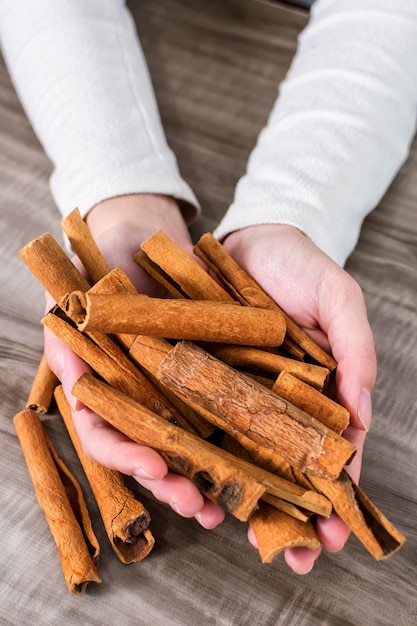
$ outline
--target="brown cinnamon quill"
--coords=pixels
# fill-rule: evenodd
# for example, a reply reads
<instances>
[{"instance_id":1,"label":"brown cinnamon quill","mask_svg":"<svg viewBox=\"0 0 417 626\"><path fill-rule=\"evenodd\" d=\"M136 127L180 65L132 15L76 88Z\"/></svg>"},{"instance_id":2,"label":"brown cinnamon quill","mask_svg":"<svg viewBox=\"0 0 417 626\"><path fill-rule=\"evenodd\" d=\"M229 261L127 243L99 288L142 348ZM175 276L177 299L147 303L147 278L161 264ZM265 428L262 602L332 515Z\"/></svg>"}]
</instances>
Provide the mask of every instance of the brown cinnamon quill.
<instances>
[{"instance_id":1,"label":"brown cinnamon quill","mask_svg":"<svg viewBox=\"0 0 417 626\"><path fill-rule=\"evenodd\" d=\"M66 313L76 322L81 331L98 331L102 333L127 333L157 336L167 338L267 346L276 346L283 342L285 334L285 324L281 314L270 310L242 307L233 303L224 303L209 301L196 301L154 298L140 294L136 295L120 295L84 293L77 291L68 296L65 306Z\"/></svg>"},{"instance_id":2,"label":"brown cinnamon quill","mask_svg":"<svg viewBox=\"0 0 417 626\"><path fill-rule=\"evenodd\" d=\"M120 473L91 460L84 453L73 423L70 407L65 397L62 387L58 386L55 391L55 398L60 412L95 497L107 534L114 551L123 563L130 563L143 560L152 550L154 543L154 538L149 528L150 518L149 512L125 485Z\"/></svg>"},{"instance_id":3,"label":"brown cinnamon quill","mask_svg":"<svg viewBox=\"0 0 417 626\"><path fill-rule=\"evenodd\" d=\"M77 207L65 217L61 222L62 229L67 236L75 253L79 258L87 272L92 282L95 283L105 276L111 269L105 260L94 239L86 223L81 216L79 209Z\"/></svg>"},{"instance_id":4,"label":"brown cinnamon quill","mask_svg":"<svg viewBox=\"0 0 417 626\"><path fill-rule=\"evenodd\" d=\"M316 476L309 476L310 481L318 491L326 495L332 503L336 512L375 559L380 560L388 558L402 546L405 540L404 535L392 525L382 513L369 499L354 481L349 477L347 473L343 472L337 481L328 481Z\"/></svg>"},{"instance_id":5,"label":"brown cinnamon quill","mask_svg":"<svg viewBox=\"0 0 417 626\"><path fill-rule=\"evenodd\" d=\"M134 260L146 270L153 278L159 282L176 298L189 298L193 300L233 301L231 297L198 263L187 254L173 241L163 231L159 230L141 244L140 250L133 256Z\"/></svg>"},{"instance_id":6,"label":"brown cinnamon quill","mask_svg":"<svg viewBox=\"0 0 417 626\"><path fill-rule=\"evenodd\" d=\"M218 358L232 366L239 369L249 369L272 376L276 376L281 372L288 372L298 379L307 383L318 390L323 391L326 387L328 382L330 371L325 367L288 358L279 354L253 347L243 346L212 345L207 349Z\"/></svg>"},{"instance_id":7,"label":"brown cinnamon quill","mask_svg":"<svg viewBox=\"0 0 417 626\"><path fill-rule=\"evenodd\" d=\"M59 458L45 432L37 414L33 411L28 409L16 414L13 421L33 484L38 501L47 521L56 544L68 589L73 593L83 593L89 582L101 582L95 564L98 559L99 547L92 529L86 506L78 483ZM72 505L68 494L71 494ZM83 529L79 524L83 522Z\"/></svg>"},{"instance_id":8,"label":"brown cinnamon quill","mask_svg":"<svg viewBox=\"0 0 417 626\"><path fill-rule=\"evenodd\" d=\"M350 414L345 408L287 371L282 371L279 375L272 388L276 393L296 406L311 415L316 419L338 434L342 434L349 424L350 420Z\"/></svg>"},{"instance_id":9,"label":"brown cinnamon quill","mask_svg":"<svg viewBox=\"0 0 417 626\"><path fill-rule=\"evenodd\" d=\"M311 522L298 520L284 512L262 502L259 507L252 515L249 521L256 538L259 553L263 563L268 563L272 562L274 558L288 548L301 547L305 547L312 550L316 549L320 546L320 542Z\"/></svg>"},{"instance_id":10,"label":"brown cinnamon quill","mask_svg":"<svg viewBox=\"0 0 417 626\"><path fill-rule=\"evenodd\" d=\"M53 397L55 387L59 384L59 380L51 370L46 360L45 354L43 353L27 400L26 407L35 411L40 415L45 414L48 410Z\"/></svg>"},{"instance_id":11,"label":"brown cinnamon quill","mask_svg":"<svg viewBox=\"0 0 417 626\"><path fill-rule=\"evenodd\" d=\"M332 371L336 368L337 364L335 360L323 350L286 314L282 310L276 302L266 294L259 284L240 267L217 240L210 233L206 233L199 240L194 249L194 253L205 262L208 267L212 270L219 280L235 298L245 305L281 311L285 317L288 337L318 363ZM287 346L290 352L291 354L291 346Z\"/></svg>"},{"instance_id":12,"label":"brown cinnamon quill","mask_svg":"<svg viewBox=\"0 0 417 626\"><path fill-rule=\"evenodd\" d=\"M183 397L190 398L196 403L216 414L230 424L231 428L240 432L261 445L270 448L285 458L292 466L300 471L306 471L333 479L338 477L345 464L350 461L356 450L353 445L324 426L307 414L280 398L276 394L225 364L190 342L179 342L162 361L160 367L161 382Z\"/></svg>"}]
</instances>

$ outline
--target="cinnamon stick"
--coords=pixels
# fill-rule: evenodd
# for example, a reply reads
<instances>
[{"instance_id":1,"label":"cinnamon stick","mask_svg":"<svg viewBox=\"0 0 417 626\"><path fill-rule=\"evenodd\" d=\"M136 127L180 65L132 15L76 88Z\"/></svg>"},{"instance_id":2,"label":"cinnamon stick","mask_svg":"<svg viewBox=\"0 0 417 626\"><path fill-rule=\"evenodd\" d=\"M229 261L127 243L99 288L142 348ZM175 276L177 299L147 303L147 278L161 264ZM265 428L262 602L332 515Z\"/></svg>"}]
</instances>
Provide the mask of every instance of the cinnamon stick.
<instances>
[{"instance_id":1,"label":"cinnamon stick","mask_svg":"<svg viewBox=\"0 0 417 626\"><path fill-rule=\"evenodd\" d=\"M66 344L76 354L82 359L107 382L149 408L165 419L180 424L188 430L195 431L192 426L146 378L142 375L128 358L119 350L116 361L112 358L99 346L88 337L81 333L68 322L70 321L61 315L60 310L57 306L42 319L42 323Z\"/></svg>"},{"instance_id":2,"label":"cinnamon stick","mask_svg":"<svg viewBox=\"0 0 417 626\"><path fill-rule=\"evenodd\" d=\"M336 368L337 364L335 360L317 345L278 305L244 269L239 266L220 243L210 233L206 233L199 240L194 249L194 253L212 270L219 280L235 298L245 305L281 311L285 318L288 337L318 363L332 371ZM291 354L291 345L285 344L289 351Z\"/></svg>"},{"instance_id":3,"label":"cinnamon stick","mask_svg":"<svg viewBox=\"0 0 417 626\"><path fill-rule=\"evenodd\" d=\"M58 386L55 391L55 397L59 411L62 417L95 497L103 522L106 531L113 549L123 563L129 563L141 561L150 553L154 544L154 539L149 527L151 519L149 513L142 503L137 500L132 493L125 485L120 473L89 459L84 453L73 423L70 407L65 397L62 387Z\"/></svg>"},{"instance_id":4,"label":"cinnamon stick","mask_svg":"<svg viewBox=\"0 0 417 626\"><path fill-rule=\"evenodd\" d=\"M172 389L182 397L188 398L222 418L229 423L231 428L237 430L261 445L270 448L285 458L294 468L334 479L338 477L344 465L350 461L356 450L352 444L334 433L310 416L281 398L271 391L218 360L190 342L179 342L162 361L159 369L162 383Z\"/></svg>"},{"instance_id":5,"label":"cinnamon stick","mask_svg":"<svg viewBox=\"0 0 417 626\"><path fill-rule=\"evenodd\" d=\"M92 282L95 283L105 276L111 270L95 241L88 226L81 216L79 209L76 208L66 216L61 222L62 229L67 236L75 253L79 258L87 272Z\"/></svg>"},{"instance_id":6,"label":"cinnamon stick","mask_svg":"<svg viewBox=\"0 0 417 626\"><path fill-rule=\"evenodd\" d=\"M135 295L101 295L76 291L69 295L65 307L70 317L76 321L81 331L97 331L107 333L126 333L152 335L167 338L267 346L276 346L283 342L285 334L285 325L280 314L272 311L239 306L233 303L222 303L210 301L196 301L152 298L141 294Z\"/></svg>"},{"instance_id":7,"label":"cinnamon stick","mask_svg":"<svg viewBox=\"0 0 417 626\"><path fill-rule=\"evenodd\" d=\"M179 473L190 478L205 495L242 521L246 521L257 505L258 500L266 490L264 486L243 471L234 462L232 456L229 463L224 462L220 451L214 446L184 430L170 424L121 393L89 375L84 373L75 383L72 393L87 406L117 429L136 442L152 447L160 453L170 467Z\"/></svg>"},{"instance_id":8,"label":"cinnamon stick","mask_svg":"<svg viewBox=\"0 0 417 626\"><path fill-rule=\"evenodd\" d=\"M259 554L263 563L268 563L272 562L274 558L288 548L299 547L305 547L312 550L316 549L320 546L320 542L315 531L313 526L310 521L303 522L290 516L286 513L271 506L266 503L260 503L259 507L251 516L249 522L257 541Z\"/></svg>"},{"instance_id":9,"label":"cinnamon stick","mask_svg":"<svg viewBox=\"0 0 417 626\"><path fill-rule=\"evenodd\" d=\"M279 396L287 400L302 410L306 412L338 434L342 434L349 424L350 420L350 415L347 409L296 377L287 371L282 371L279 375L272 388Z\"/></svg>"},{"instance_id":10,"label":"cinnamon stick","mask_svg":"<svg viewBox=\"0 0 417 626\"><path fill-rule=\"evenodd\" d=\"M158 374L158 370L160 362L167 354L172 347L168 341L162 338L138 335L135 340L129 351L129 356L138 367L145 371L146 375L152 382L178 410L194 428L202 438L206 438L213 434L216 429L216 427L193 409L169 389L160 383Z\"/></svg>"},{"instance_id":11,"label":"cinnamon stick","mask_svg":"<svg viewBox=\"0 0 417 626\"><path fill-rule=\"evenodd\" d=\"M140 249L133 257L135 261L170 292L174 298L188 298L195 300L232 301L230 296L198 263L187 254L173 241L163 231L159 230L141 244Z\"/></svg>"},{"instance_id":12,"label":"cinnamon stick","mask_svg":"<svg viewBox=\"0 0 417 626\"><path fill-rule=\"evenodd\" d=\"M257 502L265 492L306 509L329 515L331 510L329 501L313 491L306 490L301 487L243 461L192 434L168 423L121 393L89 375L85 373L74 385L72 393L116 428L138 443L150 446L160 453L172 469L191 479L206 496L216 502L239 519L245 521L257 506Z\"/></svg>"},{"instance_id":13,"label":"cinnamon stick","mask_svg":"<svg viewBox=\"0 0 417 626\"><path fill-rule=\"evenodd\" d=\"M125 272L119 268L115 268L107 273L104 277L99 280L89 289L89 293L108 294L136 294L137 292L136 288ZM119 345L127 351L129 350L135 340L136 335L119 333L114 337Z\"/></svg>"},{"instance_id":14,"label":"cinnamon stick","mask_svg":"<svg viewBox=\"0 0 417 626\"><path fill-rule=\"evenodd\" d=\"M189 397L185 398L173 393L172 389L162 384L159 366L173 347L168 341L158 338L138 336L129 353L130 357L141 365L152 377L156 384L170 399L196 428L201 435L202 431L207 437L217 428L234 434L230 437L223 437L221 446L236 456L249 459L256 465L294 482L293 470L287 461L280 455L273 451L258 444L233 428L224 420L206 408L191 401ZM195 422L196 416L203 420L203 424L209 424L210 428L206 432L204 427ZM242 456L241 447L245 450L246 456Z\"/></svg>"},{"instance_id":15,"label":"cinnamon stick","mask_svg":"<svg viewBox=\"0 0 417 626\"><path fill-rule=\"evenodd\" d=\"M276 376L281 372L285 371L290 373L298 379L314 387L318 390L322 391L326 388L328 381L330 372L327 368L313 364L295 360L269 351L247 346L233 346L213 345L207 349L218 358L232 366L239 369L250 368L262 373Z\"/></svg>"},{"instance_id":16,"label":"cinnamon stick","mask_svg":"<svg viewBox=\"0 0 417 626\"><path fill-rule=\"evenodd\" d=\"M49 234L45 234L35 239L19 250L18 254L45 289L53 298L55 302L59 302L65 294L75 290L80 290L85 291L89 289L90 285L75 266L61 247L53 237Z\"/></svg>"},{"instance_id":17,"label":"cinnamon stick","mask_svg":"<svg viewBox=\"0 0 417 626\"><path fill-rule=\"evenodd\" d=\"M42 355L26 404L26 408L34 410L40 415L45 414L48 410L53 397L54 389L60 382L50 368L46 360L45 354Z\"/></svg>"},{"instance_id":18,"label":"cinnamon stick","mask_svg":"<svg viewBox=\"0 0 417 626\"><path fill-rule=\"evenodd\" d=\"M329 481L317 476L309 476L309 480L319 492L324 494L331 501L336 512L375 559L380 560L388 558L402 546L405 540L404 535L392 525L382 513L369 499L354 481L350 478L346 472L342 472L341 476L335 481Z\"/></svg>"},{"instance_id":19,"label":"cinnamon stick","mask_svg":"<svg viewBox=\"0 0 417 626\"><path fill-rule=\"evenodd\" d=\"M95 563L98 559L99 549L79 486L75 479L60 460L47 436L36 412L27 409L15 415L13 421L40 507L44 513L57 547L67 587L71 593L83 593L89 582L101 582ZM63 479L67 486L71 481L71 494L76 496L74 507L72 507ZM82 518L84 526L80 528L80 516ZM75 511L81 514L77 520Z\"/></svg>"}]
</instances>

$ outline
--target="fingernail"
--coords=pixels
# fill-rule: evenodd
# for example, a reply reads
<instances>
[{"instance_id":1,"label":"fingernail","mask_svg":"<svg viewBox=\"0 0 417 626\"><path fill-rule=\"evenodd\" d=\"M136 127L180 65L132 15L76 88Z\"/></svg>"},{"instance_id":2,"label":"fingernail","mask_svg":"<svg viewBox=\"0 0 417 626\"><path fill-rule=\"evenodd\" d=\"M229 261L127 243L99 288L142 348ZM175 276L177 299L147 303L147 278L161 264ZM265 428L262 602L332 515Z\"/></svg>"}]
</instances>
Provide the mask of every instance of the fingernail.
<instances>
[{"instance_id":1,"label":"fingernail","mask_svg":"<svg viewBox=\"0 0 417 626\"><path fill-rule=\"evenodd\" d=\"M150 474L147 470L142 467L138 467L133 471L132 475L134 478L141 479L146 479L155 480L155 476Z\"/></svg>"},{"instance_id":2,"label":"fingernail","mask_svg":"<svg viewBox=\"0 0 417 626\"><path fill-rule=\"evenodd\" d=\"M363 427L364 432L369 432L372 416L372 406L371 393L369 389L363 388L360 394L358 406L358 418Z\"/></svg>"},{"instance_id":3,"label":"fingernail","mask_svg":"<svg viewBox=\"0 0 417 626\"><path fill-rule=\"evenodd\" d=\"M314 566L314 561L308 568L302 571L300 571L296 572L300 575L306 575L311 572Z\"/></svg>"},{"instance_id":4,"label":"fingernail","mask_svg":"<svg viewBox=\"0 0 417 626\"><path fill-rule=\"evenodd\" d=\"M169 503L171 507L177 514L182 515L180 508L177 502L176 501L172 501Z\"/></svg>"},{"instance_id":5,"label":"fingernail","mask_svg":"<svg viewBox=\"0 0 417 626\"><path fill-rule=\"evenodd\" d=\"M61 376L61 382L64 393L70 406L72 410L77 411L81 410L84 406L72 393L72 382L68 381L69 375L65 369Z\"/></svg>"}]
</instances>

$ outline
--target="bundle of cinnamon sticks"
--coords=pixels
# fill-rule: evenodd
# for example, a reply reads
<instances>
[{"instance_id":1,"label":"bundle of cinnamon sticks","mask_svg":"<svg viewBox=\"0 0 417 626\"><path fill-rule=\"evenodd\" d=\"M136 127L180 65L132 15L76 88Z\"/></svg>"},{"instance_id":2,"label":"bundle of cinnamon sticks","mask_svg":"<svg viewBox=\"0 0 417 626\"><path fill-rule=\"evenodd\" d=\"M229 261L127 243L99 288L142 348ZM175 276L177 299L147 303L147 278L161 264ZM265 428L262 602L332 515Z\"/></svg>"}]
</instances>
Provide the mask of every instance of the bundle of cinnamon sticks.
<instances>
[{"instance_id":1,"label":"bundle of cinnamon sticks","mask_svg":"<svg viewBox=\"0 0 417 626\"><path fill-rule=\"evenodd\" d=\"M48 234L33 240L18 253L58 304L41 321L92 367L96 375L83 375L73 387L73 395L130 439L157 449L172 470L190 478L204 495L241 520L248 521L255 533L262 562L268 562L288 547L301 546L315 548L320 544L314 528L314 515L329 516L334 509L376 559L384 559L394 553L406 540L349 477L344 468L355 455L355 447L342 436L349 422L349 412L328 396L328 390L338 364L299 327L227 253L221 244L206 233L193 249L211 272L212 276L160 230L143 243L133 259L172 294L169 299L159 299L139 294L121 269L110 270L76 209L62 222L63 229L87 271L89 281L82 276L56 241ZM131 494L127 495L121 476L88 460L83 454L62 389L55 388L55 398L105 520L115 519L114 509L109 517L109 502L127 502L122 531L109 530L116 552L123 561L141 560L153 548L149 513ZM34 438L34 426L21 430L19 413L15 422L31 475L35 464L40 464L46 477L50 475L48 446L34 458L24 450ZM48 402L35 391L28 400L30 423L41 420L33 417L46 411ZM71 590L82 591L87 581L100 579L90 562ZM36 389L48 389L49 401L56 382L42 361L43 379ZM51 504L46 491L34 484L47 520ZM70 568L62 558L64 572Z\"/></svg>"}]
</instances>

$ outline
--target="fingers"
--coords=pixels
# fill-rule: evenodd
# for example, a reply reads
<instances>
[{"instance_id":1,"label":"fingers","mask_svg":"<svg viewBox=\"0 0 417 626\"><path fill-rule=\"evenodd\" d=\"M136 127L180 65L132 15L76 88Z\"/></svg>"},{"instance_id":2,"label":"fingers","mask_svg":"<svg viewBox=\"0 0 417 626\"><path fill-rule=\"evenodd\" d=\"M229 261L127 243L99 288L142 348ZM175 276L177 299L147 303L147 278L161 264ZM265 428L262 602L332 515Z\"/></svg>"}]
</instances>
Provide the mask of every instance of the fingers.
<instances>
[{"instance_id":1,"label":"fingers","mask_svg":"<svg viewBox=\"0 0 417 626\"><path fill-rule=\"evenodd\" d=\"M300 547L298 548L293 548L287 549L284 553L284 557L287 564L294 572L300 575L308 574L313 568L316 561L320 555L321 551L321 547L314 550L308 548Z\"/></svg>"},{"instance_id":2,"label":"fingers","mask_svg":"<svg viewBox=\"0 0 417 626\"><path fill-rule=\"evenodd\" d=\"M358 284L344 272L340 275L339 287L337 291L332 279L326 287L326 292L323 297L327 304L323 309L322 322L322 328L326 332L334 356L338 364L336 375L336 383L338 400L349 410L351 417L351 424L360 430L369 431L372 415L371 393L375 383L377 367L375 349L372 331L368 321L364 296Z\"/></svg>"},{"instance_id":3,"label":"fingers","mask_svg":"<svg viewBox=\"0 0 417 626\"><path fill-rule=\"evenodd\" d=\"M79 402L71 393L74 382L80 375L89 370L88 366L80 359L64 344L46 329L45 348L50 366L61 380L64 392L70 404L75 427L85 454L94 461L127 475L133 476L141 485L150 490L157 499L167 503L179 514L185 517L194 517L205 528L212 529L224 520L224 512L220 507L205 499L194 484L186 478L172 473L168 473L167 465L160 455L150 448L137 444L110 426L100 417Z\"/></svg>"},{"instance_id":4,"label":"fingers","mask_svg":"<svg viewBox=\"0 0 417 626\"><path fill-rule=\"evenodd\" d=\"M73 411L74 423L83 445L84 452L92 459L106 466L131 476L140 484L151 492L155 498L170 505L173 510L185 518L195 516L198 522L205 528L213 528L224 520L224 512L220 507L205 499L197 488L189 479L168 471L167 465L160 455L152 449L134 442L112 428L97 415L85 407L78 411Z\"/></svg>"},{"instance_id":5,"label":"fingers","mask_svg":"<svg viewBox=\"0 0 417 626\"><path fill-rule=\"evenodd\" d=\"M339 552L343 548L350 534L350 530L334 511L329 518L320 517L318 516L315 523L316 532L324 548L330 553Z\"/></svg>"}]
</instances>

